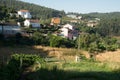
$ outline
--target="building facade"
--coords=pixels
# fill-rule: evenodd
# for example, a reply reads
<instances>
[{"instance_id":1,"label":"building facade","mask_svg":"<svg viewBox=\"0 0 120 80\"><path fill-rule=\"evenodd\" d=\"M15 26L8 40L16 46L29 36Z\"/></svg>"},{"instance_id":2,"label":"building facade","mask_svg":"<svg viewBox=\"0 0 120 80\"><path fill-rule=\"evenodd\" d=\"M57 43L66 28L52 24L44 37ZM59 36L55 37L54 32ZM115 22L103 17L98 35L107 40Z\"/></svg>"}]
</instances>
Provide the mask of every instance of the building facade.
<instances>
[{"instance_id":1,"label":"building facade","mask_svg":"<svg viewBox=\"0 0 120 80\"><path fill-rule=\"evenodd\" d=\"M1 24L0 25L0 33L1 33L6 36L18 34L16 33L22 33L20 26L19 26L15 24L3 24L5 25Z\"/></svg>"},{"instance_id":2,"label":"building facade","mask_svg":"<svg viewBox=\"0 0 120 80\"><path fill-rule=\"evenodd\" d=\"M29 11L27 10L19 10L18 13L18 15L22 16L20 17L31 19L32 16L31 15Z\"/></svg>"},{"instance_id":3,"label":"building facade","mask_svg":"<svg viewBox=\"0 0 120 80\"><path fill-rule=\"evenodd\" d=\"M40 28L41 26L40 27L40 22L41 21L37 20L28 19L24 21L24 26L34 28Z\"/></svg>"}]
</instances>

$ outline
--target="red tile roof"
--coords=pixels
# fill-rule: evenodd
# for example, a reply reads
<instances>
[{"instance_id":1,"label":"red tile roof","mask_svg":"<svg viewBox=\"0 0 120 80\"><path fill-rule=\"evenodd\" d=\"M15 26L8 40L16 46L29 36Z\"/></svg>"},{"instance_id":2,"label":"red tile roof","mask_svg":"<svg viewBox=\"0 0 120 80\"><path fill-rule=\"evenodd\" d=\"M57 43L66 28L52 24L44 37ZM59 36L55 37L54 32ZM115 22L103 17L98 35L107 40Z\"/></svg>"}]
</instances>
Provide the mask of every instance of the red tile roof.
<instances>
[{"instance_id":1,"label":"red tile roof","mask_svg":"<svg viewBox=\"0 0 120 80\"><path fill-rule=\"evenodd\" d=\"M19 10L22 12L30 12L27 10Z\"/></svg>"},{"instance_id":2,"label":"red tile roof","mask_svg":"<svg viewBox=\"0 0 120 80\"><path fill-rule=\"evenodd\" d=\"M37 19L38 20L30 19L28 20L31 22L35 23L39 23L41 22Z\"/></svg>"},{"instance_id":3,"label":"red tile roof","mask_svg":"<svg viewBox=\"0 0 120 80\"><path fill-rule=\"evenodd\" d=\"M52 18L51 21L51 23L58 24L60 24L60 18L54 17L56 18Z\"/></svg>"}]
</instances>

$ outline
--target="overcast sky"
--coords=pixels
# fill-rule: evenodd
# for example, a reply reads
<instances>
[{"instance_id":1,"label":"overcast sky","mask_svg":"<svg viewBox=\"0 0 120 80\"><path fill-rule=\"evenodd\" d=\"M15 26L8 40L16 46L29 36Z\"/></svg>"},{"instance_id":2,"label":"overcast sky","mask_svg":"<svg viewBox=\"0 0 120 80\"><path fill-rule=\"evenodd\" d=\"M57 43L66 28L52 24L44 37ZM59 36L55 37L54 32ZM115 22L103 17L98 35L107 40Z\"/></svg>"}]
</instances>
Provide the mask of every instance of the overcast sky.
<instances>
[{"instance_id":1,"label":"overcast sky","mask_svg":"<svg viewBox=\"0 0 120 80\"><path fill-rule=\"evenodd\" d=\"M98 12L112 12L119 11L120 13L120 0L20 0L23 1L36 4L43 6L44 6L55 9L60 10L64 10L66 12L74 12L83 13Z\"/></svg>"}]
</instances>

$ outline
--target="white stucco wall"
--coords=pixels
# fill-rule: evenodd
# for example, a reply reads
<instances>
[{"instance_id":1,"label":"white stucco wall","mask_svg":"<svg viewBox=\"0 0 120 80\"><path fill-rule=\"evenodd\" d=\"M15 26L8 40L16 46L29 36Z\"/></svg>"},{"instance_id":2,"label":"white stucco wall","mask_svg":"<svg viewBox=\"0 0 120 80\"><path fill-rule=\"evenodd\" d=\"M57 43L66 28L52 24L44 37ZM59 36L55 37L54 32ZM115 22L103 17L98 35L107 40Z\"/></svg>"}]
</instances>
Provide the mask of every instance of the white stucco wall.
<instances>
[{"instance_id":1,"label":"white stucco wall","mask_svg":"<svg viewBox=\"0 0 120 80\"><path fill-rule=\"evenodd\" d=\"M62 27L67 28L68 28L72 30L73 30L73 26L69 24L67 24Z\"/></svg>"},{"instance_id":2,"label":"white stucco wall","mask_svg":"<svg viewBox=\"0 0 120 80\"><path fill-rule=\"evenodd\" d=\"M63 37L68 37L68 29L66 28L61 28L63 29L59 29L61 30L61 34L65 36Z\"/></svg>"},{"instance_id":3,"label":"white stucco wall","mask_svg":"<svg viewBox=\"0 0 120 80\"><path fill-rule=\"evenodd\" d=\"M3 26L4 34L12 34L21 33L21 31L20 26L10 25L11 26L7 25L5 25ZM2 26L0 26L0 32L2 32Z\"/></svg>"},{"instance_id":4,"label":"white stucco wall","mask_svg":"<svg viewBox=\"0 0 120 80\"><path fill-rule=\"evenodd\" d=\"M30 13L28 12L24 12L18 11L18 15L20 15L24 18L31 18L32 17Z\"/></svg>"}]
</instances>

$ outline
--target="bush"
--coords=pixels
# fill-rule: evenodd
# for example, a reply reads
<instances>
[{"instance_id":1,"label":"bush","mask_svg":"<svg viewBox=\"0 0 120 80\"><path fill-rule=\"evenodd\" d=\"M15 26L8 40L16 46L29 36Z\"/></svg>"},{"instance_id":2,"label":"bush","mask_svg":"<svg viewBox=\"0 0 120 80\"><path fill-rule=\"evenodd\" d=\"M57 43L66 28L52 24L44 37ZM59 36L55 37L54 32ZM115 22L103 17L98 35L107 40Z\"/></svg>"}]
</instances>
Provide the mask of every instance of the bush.
<instances>
[{"instance_id":1,"label":"bush","mask_svg":"<svg viewBox=\"0 0 120 80\"><path fill-rule=\"evenodd\" d=\"M45 62L44 61L40 56L36 55L32 55L28 54L30 55L22 54L14 54L13 56L12 54L11 60L8 62L11 63L12 62L20 66L18 66L18 67L22 66L20 67L30 67L28 66L32 65L37 62L41 64Z\"/></svg>"},{"instance_id":2,"label":"bush","mask_svg":"<svg viewBox=\"0 0 120 80\"><path fill-rule=\"evenodd\" d=\"M15 80L19 79L19 78L22 73L26 68L36 64L36 63L40 63L40 66L43 67L44 65L44 61L40 56L36 55L31 55L19 54L16 54L12 55L10 60L7 65L0 69L0 77L1 75L0 80Z\"/></svg>"}]
</instances>

